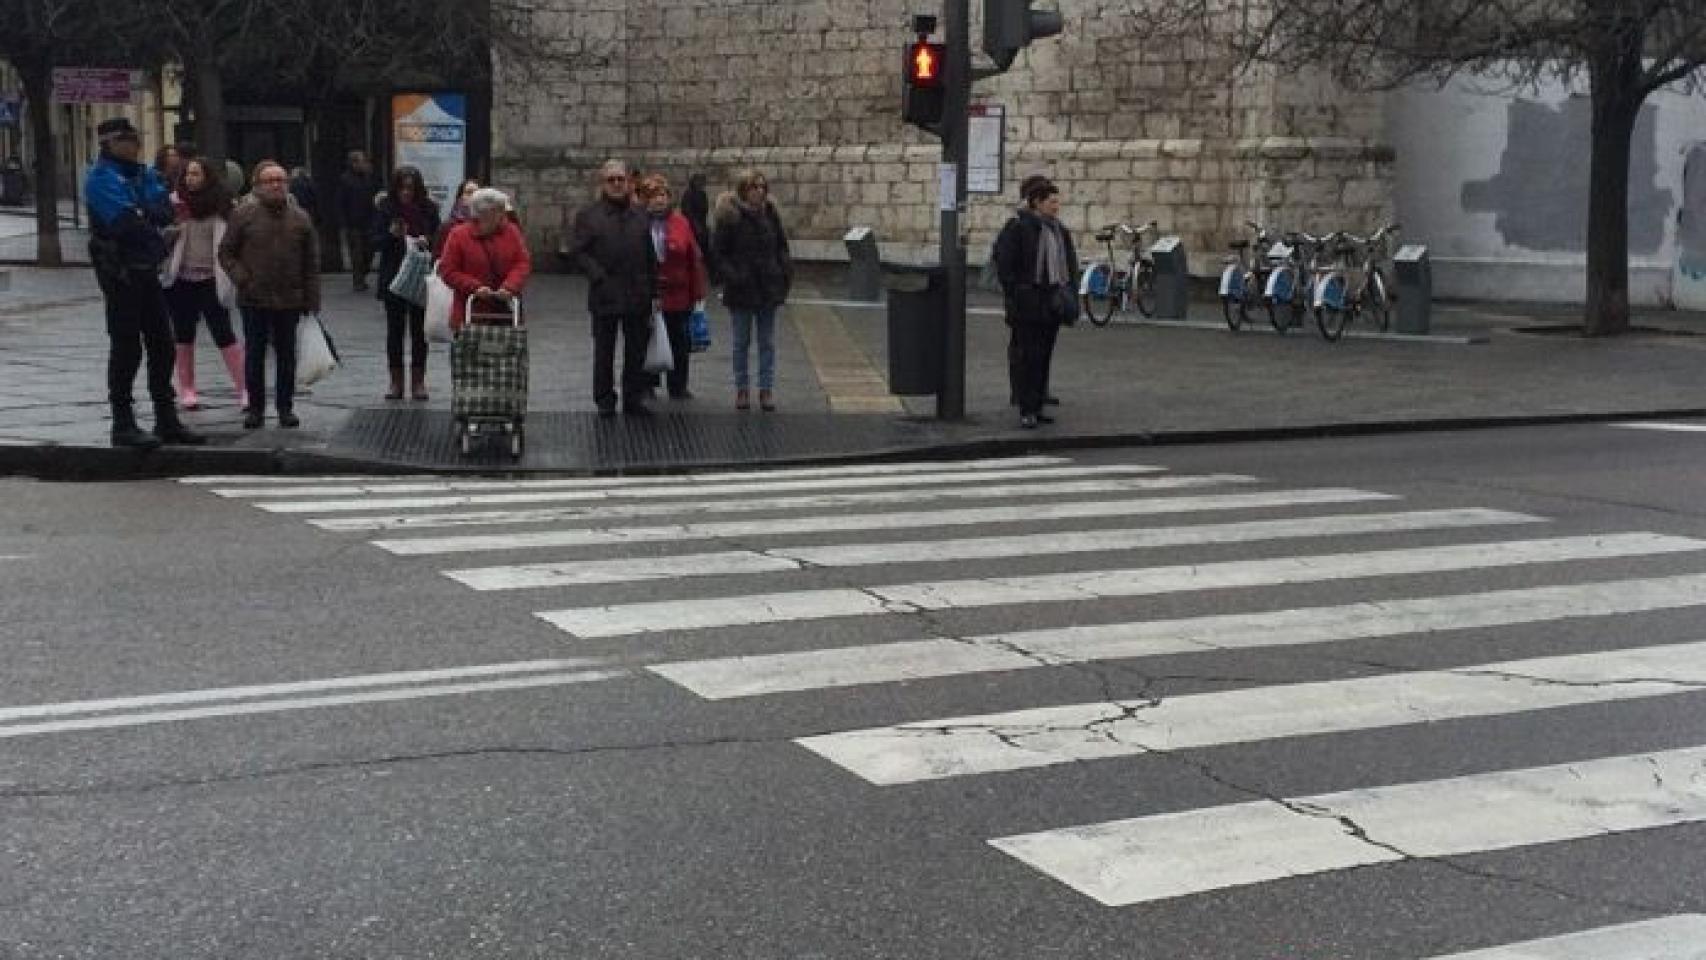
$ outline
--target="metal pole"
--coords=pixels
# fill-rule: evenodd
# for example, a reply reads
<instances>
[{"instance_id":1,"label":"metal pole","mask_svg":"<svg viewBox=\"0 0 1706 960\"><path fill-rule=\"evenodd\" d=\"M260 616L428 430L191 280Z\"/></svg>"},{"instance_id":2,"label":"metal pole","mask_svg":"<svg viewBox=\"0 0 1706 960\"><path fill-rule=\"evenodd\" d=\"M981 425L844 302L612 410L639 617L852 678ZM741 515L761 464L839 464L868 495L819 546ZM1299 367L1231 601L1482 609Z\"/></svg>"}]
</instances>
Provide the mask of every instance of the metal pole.
<instances>
[{"instance_id":1,"label":"metal pole","mask_svg":"<svg viewBox=\"0 0 1706 960\"><path fill-rule=\"evenodd\" d=\"M942 128L943 162L954 167L955 196L951 208L941 211L940 240L940 263L945 272L947 313L944 332L943 373L937 405L938 420L962 420L965 416L966 374L966 260L961 234L961 216L966 204L966 172L968 163L969 113L972 78L969 0L943 0L947 54L944 74L945 90Z\"/></svg>"}]
</instances>

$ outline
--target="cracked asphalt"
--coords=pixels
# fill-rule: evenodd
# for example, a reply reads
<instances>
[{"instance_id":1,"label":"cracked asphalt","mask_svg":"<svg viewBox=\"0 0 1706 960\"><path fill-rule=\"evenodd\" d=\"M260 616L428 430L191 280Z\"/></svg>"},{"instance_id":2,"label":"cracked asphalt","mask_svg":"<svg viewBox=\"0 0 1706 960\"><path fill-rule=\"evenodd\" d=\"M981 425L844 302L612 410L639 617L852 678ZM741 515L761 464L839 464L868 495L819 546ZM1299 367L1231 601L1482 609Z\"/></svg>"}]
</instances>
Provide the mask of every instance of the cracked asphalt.
<instances>
[{"instance_id":1,"label":"cracked asphalt","mask_svg":"<svg viewBox=\"0 0 1706 960\"><path fill-rule=\"evenodd\" d=\"M1101 957L1153 960L1417 960L1668 914L1706 911L1706 824L1443 858L1411 854L1340 810L1301 799L1366 788L1706 745L1706 678L1662 675L1597 682L1485 669L1485 664L1706 640L1706 616L1684 609L1280 647L1234 648L1191 636L1191 653L1081 663L1010 639L1027 630L1364 603L1555 584L1706 573L1706 556L1665 555L1014 606L927 609L870 586L1103 571L1510 539L1636 532L1706 538L1706 436L1563 426L1558 428L1079 454L1081 463L1155 463L1179 474L1248 473L1278 487L1349 486L1403 496L1330 512L1484 508L1547 517L1540 531L1448 530L851 568L811 564L783 573L477 594L440 575L468 558L403 557L180 484L60 485L0 480L0 613L0 735L9 707L568 657L616 675L598 682L0 738L0 959L55 958L645 958L1012 960ZM794 739L908 723L928 737L977 731L932 721L1069 704L1106 704L1082 727L983 729L1015 750L1058 732L1141 744L1144 716L1183 696L1415 671L1539 686L1672 685L1675 695L1410 725L1174 750L878 788L800 747ZM1388 852L1391 862L1111 909L990 848L990 838L1249 801L1272 803ZM644 668L659 663L927 639L997 648L1035 662L1036 668L719 701L704 700ZM577 640L533 616L537 610L798 589L861 590L894 614ZM907 530L616 544L574 551L574 558L639 558L733 549L785 556L793 546L1101 529L1108 519L1000 525L944 533ZM481 554L475 564L543 560L534 552Z\"/></svg>"}]
</instances>

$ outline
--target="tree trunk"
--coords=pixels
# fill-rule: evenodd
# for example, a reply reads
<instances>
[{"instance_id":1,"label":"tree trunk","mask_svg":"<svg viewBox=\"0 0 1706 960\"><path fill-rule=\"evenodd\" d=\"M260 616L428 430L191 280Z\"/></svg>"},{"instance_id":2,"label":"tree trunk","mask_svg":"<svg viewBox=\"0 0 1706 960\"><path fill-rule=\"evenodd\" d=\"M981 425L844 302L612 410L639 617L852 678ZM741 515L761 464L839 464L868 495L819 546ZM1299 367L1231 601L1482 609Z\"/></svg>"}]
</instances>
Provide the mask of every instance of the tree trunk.
<instances>
[{"instance_id":1,"label":"tree trunk","mask_svg":"<svg viewBox=\"0 0 1706 960\"><path fill-rule=\"evenodd\" d=\"M1592 114L1589 215L1588 221L1584 333L1588 336L1610 336L1627 332L1630 326L1628 205L1631 146L1644 95L1640 88L1641 63L1638 46L1632 56L1620 49L1590 59Z\"/></svg>"},{"instance_id":2,"label":"tree trunk","mask_svg":"<svg viewBox=\"0 0 1706 960\"><path fill-rule=\"evenodd\" d=\"M34 170L37 230L37 263L44 267L60 267L64 262L59 228L57 146L52 127L51 64L20 64L32 137L35 149Z\"/></svg>"},{"instance_id":3,"label":"tree trunk","mask_svg":"<svg viewBox=\"0 0 1706 960\"><path fill-rule=\"evenodd\" d=\"M196 141L202 155L220 163L229 158L222 78L219 63L211 42L204 38L198 40L185 66L186 72L193 74L194 80L190 87L194 94L193 102Z\"/></svg>"}]
</instances>

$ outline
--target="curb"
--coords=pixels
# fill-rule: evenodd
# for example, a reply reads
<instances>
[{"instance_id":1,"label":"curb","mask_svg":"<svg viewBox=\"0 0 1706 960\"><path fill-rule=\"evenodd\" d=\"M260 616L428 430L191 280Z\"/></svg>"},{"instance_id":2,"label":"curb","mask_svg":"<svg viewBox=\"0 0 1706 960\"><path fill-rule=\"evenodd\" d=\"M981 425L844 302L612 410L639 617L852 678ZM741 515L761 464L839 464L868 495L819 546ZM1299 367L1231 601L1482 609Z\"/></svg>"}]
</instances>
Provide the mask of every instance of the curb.
<instances>
[{"instance_id":1,"label":"curb","mask_svg":"<svg viewBox=\"0 0 1706 960\"><path fill-rule=\"evenodd\" d=\"M1333 423L1290 426L1078 434L973 437L825 455L779 456L763 460L702 461L674 464L600 465L545 471L480 464L463 467L432 467L294 448L164 448L143 452L96 446L46 444L0 445L0 477L19 477L52 482L111 482L216 475L353 475L610 476L675 474L701 471L890 462L911 459L967 459L1033 452L1272 442L1673 419L1704 419L1706 409L1686 409Z\"/></svg>"}]
</instances>

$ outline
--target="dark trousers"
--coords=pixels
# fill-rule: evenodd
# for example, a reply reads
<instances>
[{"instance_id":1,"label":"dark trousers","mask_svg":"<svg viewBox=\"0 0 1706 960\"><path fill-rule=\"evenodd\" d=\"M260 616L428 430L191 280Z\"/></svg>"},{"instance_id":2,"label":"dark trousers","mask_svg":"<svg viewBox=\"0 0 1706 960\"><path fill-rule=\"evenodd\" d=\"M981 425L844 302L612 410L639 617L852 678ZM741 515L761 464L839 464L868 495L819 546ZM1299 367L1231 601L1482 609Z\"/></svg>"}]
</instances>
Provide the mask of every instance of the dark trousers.
<instances>
[{"instance_id":1,"label":"dark trousers","mask_svg":"<svg viewBox=\"0 0 1706 960\"><path fill-rule=\"evenodd\" d=\"M387 323L387 338L386 342L388 366L393 371L400 371L404 365L404 339L406 333L410 346L410 368L413 372L422 373L426 372L429 348L424 329L424 307L418 307L401 298L387 293L384 298Z\"/></svg>"},{"instance_id":2,"label":"dark trousers","mask_svg":"<svg viewBox=\"0 0 1706 960\"><path fill-rule=\"evenodd\" d=\"M1021 334L1018 325L1009 324L1010 335L1007 355L1010 390L1010 403L1019 404L1020 385L1023 374L1023 356L1021 346ZM1050 396L1050 378L1052 367L1052 360L1058 336L1059 329L1058 325L1050 325L1046 335L1046 343L1042 365L1042 380L1041 393L1044 398Z\"/></svg>"},{"instance_id":3,"label":"dark trousers","mask_svg":"<svg viewBox=\"0 0 1706 960\"><path fill-rule=\"evenodd\" d=\"M371 268L372 253L369 234L366 228L346 228L344 232L347 244L353 281L358 286L364 286L367 275Z\"/></svg>"},{"instance_id":4,"label":"dark trousers","mask_svg":"<svg viewBox=\"0 0 1706 960\"><path fill-rule=\"evenodd\" d=\"M276 408L279 413L292 413L296 374L297 328L301 312L245 307L241 309L245 339L245 378L251 413L257 415L264 413L266 402L266 359L267 349L270 344L276 356Z\"/></svg>"},{"instance_id":5,"label":"dark trousers","mask_svg":"<svg viewBox=\"0 0 1706 960\"><path fill-rule=\"evenodd\" d=\"M98 271L97 278L105 301L106 323L109 338L108 383L109 402L115 407L131 407L134 382L146 354L148 391L153 404L170 406L176 401L172 381L175 347L165 299L156 274L149 270Z\"/></svg>"},{"instance_id":6,"label":"dark trousers","mask_svg":"<svg viewBox=\"0 0 1706 960\"><path fill-rule=\"evenodd\" d=\"M614 368L616 344L619 335L623 346L622 395L623 403L637 403L650 386L650 377L643 369L651 328L649 315L641 313L626 315L595 315L592 320L595 351L594 398L600 409L613 409L617 401Z\"/></svg>"},{"instance_id":7,"label":"dark trousers","mask_svg":"<svg viewBox=\"0 0 1706 960\"><path fill-rule=\"evenodd\" d=\"M1014 392L1022 415L1034 415L1042 412L1044 399L1047 395L1053 351L1059 330L1059 324L1046 321L1015 324L1013 328L1014 349L1011 358L1014 362L1009 371L1014 380Z\"/></svg>"},{"instance_id":8,"label":"dark trousers","mask_svg":"<svg viewBox=\"0 0 1706 960\"><path fill-rule=\"evenodd\" d=\"M165 291L167 303L170 309L176 341L179 345L192 345L195 341L198 322L204 319L216 346L222 349L235 343L236 339L228 309L219 303L216 280L188 281L180 279Z\"/></svg>"},{"instance_id":9,"label":"dark trousers","mask_svg":"<svg viewBox=\"0 0 1706 960\"><path fill-rule=\"evenodd\" d=\"M674 364L673 368L667 375L667 387L670 396L680 396L688 390L691 349L689 327L691 311L665 312L664 317Z\"/></svg>"}]
</instances>

